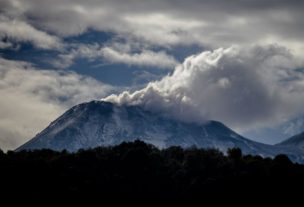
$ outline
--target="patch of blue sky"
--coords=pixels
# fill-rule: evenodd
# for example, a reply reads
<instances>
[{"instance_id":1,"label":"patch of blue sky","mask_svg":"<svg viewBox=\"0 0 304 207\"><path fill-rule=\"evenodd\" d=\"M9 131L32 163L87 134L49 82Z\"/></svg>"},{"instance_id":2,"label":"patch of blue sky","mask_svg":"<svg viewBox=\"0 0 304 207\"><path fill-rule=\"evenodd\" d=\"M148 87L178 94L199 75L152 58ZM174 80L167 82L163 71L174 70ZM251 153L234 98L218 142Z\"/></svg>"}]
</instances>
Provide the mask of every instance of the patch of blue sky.
<instances>
[{"instance_id":1,"label":"patch of blue sky","mask_svg":"<svg viewBox=\"0 0 304 207\"><path fill-rule=\"evenodd\" d=\"M151 77L155 77L155 79L147 78L146 80L142 79L139 84L145 84L151 81L168 74L169 71L160 69L156 69L152 67L147 67L143 68L138 66L131 66L124 64L118 64L103 62L103 60L99 60L89 61L86 59L80 58L75 60L74 64L69 67L68 69L72 70L80 74L90 76L104 83L110 84L116 86L134 86L134 84L138 83L138 78L137 74L143 71L147 72L147 73L151 74Z\"/></svg>"}]
</instances>

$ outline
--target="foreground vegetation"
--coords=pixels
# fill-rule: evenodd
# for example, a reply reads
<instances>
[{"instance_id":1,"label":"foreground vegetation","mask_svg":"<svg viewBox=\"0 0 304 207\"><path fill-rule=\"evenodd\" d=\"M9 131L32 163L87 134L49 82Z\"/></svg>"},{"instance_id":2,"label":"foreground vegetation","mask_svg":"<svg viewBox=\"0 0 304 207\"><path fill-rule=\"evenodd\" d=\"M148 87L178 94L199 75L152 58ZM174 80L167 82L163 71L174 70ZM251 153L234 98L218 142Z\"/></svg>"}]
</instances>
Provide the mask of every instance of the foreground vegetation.
<instances>
[{"instance_id":1,"label":"foreground vegetation","mask_svg":"<svg viewBox=\"0 0 304 207\"><path fill-rule=\"evenodd\" d=\"M42 150L0 153L1 191L1 197L25 198L31 200L90 200L115 201L149 199L153 201L165 201L169 202L202 200L227 197L234 199L249 197L268 197L272 195L276 195L276 200L291 195L295 196L301 193L300 189L304 186L304 166L292 163L286 155L279 155L272 159L249 155L243 156L240 149L229 149L227 156L215 149L183 149L179 147L172 147L161 150L151 145L146 144L140 141L125 143L112 147L102 147L86 150L81 150L76 153L69 153L65 151L59 152L48 150Z\"/></svg>"}]
</instances>

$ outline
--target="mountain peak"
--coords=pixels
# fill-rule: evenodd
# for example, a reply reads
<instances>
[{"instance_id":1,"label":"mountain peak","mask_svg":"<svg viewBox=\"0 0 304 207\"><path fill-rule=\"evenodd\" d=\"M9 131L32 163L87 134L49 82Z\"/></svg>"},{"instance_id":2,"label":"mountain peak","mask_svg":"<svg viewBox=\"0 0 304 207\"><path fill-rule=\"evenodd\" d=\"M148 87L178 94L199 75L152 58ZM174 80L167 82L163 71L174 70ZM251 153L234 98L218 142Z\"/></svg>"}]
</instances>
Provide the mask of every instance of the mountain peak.
<instances>
[{"instance_id":1,"label":"mountain peak","mask_svg":"<svg viewBox=\"0 0 304 207\"><path fill-rule=\"evenodd\" d=\"M16 150L48 148L56 150L60 150L65 149L73 151L83 148L88 148L103 145L109 145L118 144L124 141L131 141L138 139L151 143L159 147L165 147L175 145L179 145L185 147L195 145L199 147L211 147L226 148L225 146L234 147L235 143L244 140L249 141L237 134L221 123L216 121L207 121L203 124L187 123L169 118L160 114L151 112L146 110L140 106L132 106L118 105L103 101L92 101L74 106L53 122L49 126L27 143Z\"/></svg>"},{"instance_id":2,"label":"mountain peak","mask_svg":"<svg viewBox=\"0 0 304 207\"><path fill-rule=\"evenodd\" d=\"M284 141L278 144L280 146L291 146L303 149L304 151L304 132L302 132L302 133L295 135Z\"/></svg>"},{"instance_id":3,"label":"mountain peak","mask_svg":"<svg viewBox=\"0 0 304 207\"><path fill-rule=\"evenodd\" d=\"M272 146L252 141L241 136L220 122L211 120L205 122L201 124L195 123L189 123L173 119L162 114L145 110L142 106L138 106L116 105L116 104L103 101L92 101L74 106L54 121L45 129L28 142L17 149L17 151L47 148L60 151L65 149L69 151L74 151L101 146L117 145L125 141L141 140L161 148L172 146L176 146L187 147L196 146L200 148L216 148L224 152L229 148L237 147L242 149L244 154L253 154L265 156L272 156L283 152L287 154L291 152L296 153L293 149L288 148L288 150L283 146Z\"/></svg>"}]
</instances>

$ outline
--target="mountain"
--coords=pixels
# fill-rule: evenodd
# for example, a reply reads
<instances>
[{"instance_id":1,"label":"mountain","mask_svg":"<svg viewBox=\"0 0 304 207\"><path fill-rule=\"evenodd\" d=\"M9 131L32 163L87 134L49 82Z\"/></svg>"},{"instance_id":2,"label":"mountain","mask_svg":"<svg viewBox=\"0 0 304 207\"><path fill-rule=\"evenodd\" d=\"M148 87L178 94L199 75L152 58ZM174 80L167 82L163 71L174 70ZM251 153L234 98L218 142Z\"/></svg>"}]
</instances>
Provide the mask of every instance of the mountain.
<instances>
[{"instance_id":1,"label":"mountain","mask_svg":"<svg viewBox=\"0 0 304 207\"><path fill-rule=\"evenodd\" d=\"M301 133L296 135L295 135L284 141L278 144L278 146L284 146L297 148L303 151L303 155L304 153L304 132Z\"/></svg>"},{"instance_id":2,"label":"mountain","mask_svg":"<svg viewBox=\"0 0 304 207\"><path fill-rule=\"evenodd\" d=\"M116 145L124 141L133 141L138 139L162 148L175 145L185 147L196 146L200 148L217 148L225 152L228 148L237 147L241 148L244 154L252 154L266 156L275 156L276 154L283 153L287 154L295 160L298 160L299 152L293 148L279 145L275 146L268 145L252 141L243 137L219 122L215 121L207 121L203 124L189 123L178 121L162 115L148 111L140 106L120 106L112 103L100 101L92 101L74 106L53 122L45 129L28 142L21 146L16 151L47 148L55 150L64 150L73 151L100 146Z\"/></svg>"}]
</instances>

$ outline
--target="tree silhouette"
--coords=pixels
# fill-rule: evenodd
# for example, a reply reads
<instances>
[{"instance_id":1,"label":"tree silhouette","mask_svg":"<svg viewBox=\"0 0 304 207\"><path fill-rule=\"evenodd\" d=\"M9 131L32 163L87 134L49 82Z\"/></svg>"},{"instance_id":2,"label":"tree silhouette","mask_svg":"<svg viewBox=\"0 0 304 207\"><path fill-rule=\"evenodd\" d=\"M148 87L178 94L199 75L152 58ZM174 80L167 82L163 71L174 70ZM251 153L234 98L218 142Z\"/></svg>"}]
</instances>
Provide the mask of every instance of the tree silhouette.
<instances>
[{"instance_id":1,"label":"tree silhouette","mask_svg":"<svg viewBox=\"0 0 304 207\"><path fill-rule=\"evenodd\" d=\"M304 185L304 166L292 163L286 155L278 155L274 159L251 155L243 155L241 150L237 148L229 149L226 156L221 152L215 149L200 149L194 148L184 149L180 147L172 147L162 150L138 140L133 142L125 142L117 146L103 147L78 151L76 154L65 151L57 152L45 149L39 150L15 152L11 151L4 153L0 150L1 194L2 198L6 198L18 196L19 200L22 196L26 200L40 201L53 199L62 201L93 200L105 202L124 201L128 200L137 201L144 199L148 201L174 202L179 203L183 201L191 202L198 201L203 204L215 195L219 198L223 198L223 196L238 197L254 196L254 198L272 193L278 195L295 195L300 192L296 190Z\"/></svg>"},{"instance_id":2,"label":"tree silhouette","mask_svg":"<svg viewBox=\"0 0 304 207\"><path fill-rule=\"evenodd\" d=\"M240 148L229 148L227 152L229 158L233 160L240 160L242 157L242 152Z\"/></svg>"}]
</instances>

